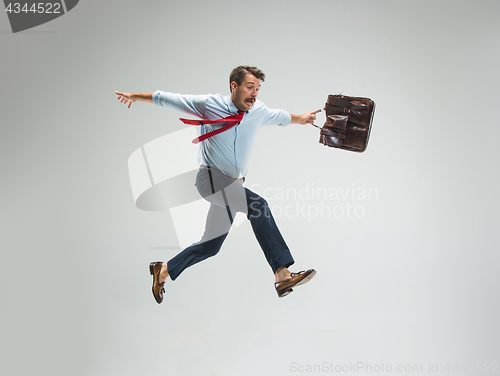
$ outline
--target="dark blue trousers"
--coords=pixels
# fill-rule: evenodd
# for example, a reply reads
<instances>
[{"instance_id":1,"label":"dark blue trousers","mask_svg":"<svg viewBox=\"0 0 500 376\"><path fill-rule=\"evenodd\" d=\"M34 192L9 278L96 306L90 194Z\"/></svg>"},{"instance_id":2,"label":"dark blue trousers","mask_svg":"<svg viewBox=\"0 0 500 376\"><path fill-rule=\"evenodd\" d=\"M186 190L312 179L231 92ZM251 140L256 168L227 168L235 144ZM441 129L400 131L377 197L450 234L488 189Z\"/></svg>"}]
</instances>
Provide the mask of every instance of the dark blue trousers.
<instances>
[{"instance_id":1,"label":"dark blue trousers","mask_svg":"<svg viewBox=\"0 0 500 376\"><path fill-rule=\"evenodd\" d=\"M268 262L274 273L281 267L288 267L295 262L276 224L266 200L260 196L213 169L201 169L197 176L196 185L200 194L211 203L206 222L205 231L201 241L193 244L168 261L168 271L172 280L176 279L185 269L218 253L229 231L236 212L242 212L246 214L251 226Z\"/></svg>"}]
</instances>

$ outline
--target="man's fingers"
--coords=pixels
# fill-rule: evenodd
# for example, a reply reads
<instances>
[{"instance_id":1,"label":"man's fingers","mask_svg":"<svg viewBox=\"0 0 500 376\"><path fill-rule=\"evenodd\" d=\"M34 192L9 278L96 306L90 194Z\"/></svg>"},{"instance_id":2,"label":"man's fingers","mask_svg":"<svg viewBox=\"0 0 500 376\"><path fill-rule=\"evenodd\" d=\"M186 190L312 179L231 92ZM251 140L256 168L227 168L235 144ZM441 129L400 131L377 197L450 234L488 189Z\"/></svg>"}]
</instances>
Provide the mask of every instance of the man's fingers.
<instances>
[{"instance_id":1,"label":"man's fingers","mask_svg":"<svg viewBox=\"0 0 500 376\"><path fill-rule=\"evenodd\" d=\"M310 112L310 115L306 121L306 123L308 123L313 124L316 119L316 114L322 111L322 109L317 110L312 112Z\"/></svg>"},{"instance_id":2,"label":"man's fingers","mask_svg":"<svg viewBox=\"0 0 500 376\"><path fill-rule=\"evenodd\" d=\"M117 99L122 103L128 106L126 107L129 108L131 107L131 105L134 101L126 96L125 93L120 92L116 91L115 90L115 94L118 95Z\"/></svg>"}]
</instances>

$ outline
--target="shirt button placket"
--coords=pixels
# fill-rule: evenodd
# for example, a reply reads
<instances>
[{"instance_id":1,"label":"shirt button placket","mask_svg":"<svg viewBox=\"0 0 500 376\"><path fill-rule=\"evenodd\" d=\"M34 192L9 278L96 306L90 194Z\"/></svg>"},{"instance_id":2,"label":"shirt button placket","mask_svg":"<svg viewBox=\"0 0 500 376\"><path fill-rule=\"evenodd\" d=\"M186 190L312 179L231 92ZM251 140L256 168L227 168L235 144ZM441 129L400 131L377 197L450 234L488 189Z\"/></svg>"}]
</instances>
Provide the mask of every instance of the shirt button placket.
<instances>
[{"instance_id":1,"label":"shirt button placket","mask_svg":"<svg viewBox=\"0 0 500 376\"><path fill-rule=\"evenodd\" d=\"M236 171L238 171L238 166L237 147L238 133L238 129L239 123L235 126L235 130L234 147L234 155Z\"/></svg>"}]
</instances>

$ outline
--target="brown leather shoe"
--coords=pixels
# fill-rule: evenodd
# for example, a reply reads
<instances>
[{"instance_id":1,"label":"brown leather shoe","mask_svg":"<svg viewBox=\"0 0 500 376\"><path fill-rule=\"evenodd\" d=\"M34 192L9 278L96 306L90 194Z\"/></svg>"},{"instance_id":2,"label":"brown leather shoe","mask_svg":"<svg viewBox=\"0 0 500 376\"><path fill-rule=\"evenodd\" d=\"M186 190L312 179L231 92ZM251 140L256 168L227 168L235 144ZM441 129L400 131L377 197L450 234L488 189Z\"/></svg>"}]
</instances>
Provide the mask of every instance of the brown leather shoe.
<instances>
[{"instance_id":1,"label":"brown leather shoe","mask_svg":"<svg viewBox=\"0 0 500 376\"><path fill-rule=\"evenodd\" d=\"M152 262L149 267L150 271L150 273L153 277L153 282L152 291L155 299L158 304L162 303L163 299L163 293L165 292L164 287L164 283L166 282L159 283L159 276L162 266L163 262Z\"/></svg>"},{"instance_id":2,"label":"brown leather shoe","mask_svg":"<svg viewBox=\"0 0 500 376\"><path fill-rule=\"evenodd\" d=\"M316 273L315 269L310 269L306 271L301 271L297 273L291 273L290 278L279 282L275 282L275 286L277 293L280 298L286 296L294 290L292 288L303 284L309 281L313 278Z\"/></svg>"}]
</instances>

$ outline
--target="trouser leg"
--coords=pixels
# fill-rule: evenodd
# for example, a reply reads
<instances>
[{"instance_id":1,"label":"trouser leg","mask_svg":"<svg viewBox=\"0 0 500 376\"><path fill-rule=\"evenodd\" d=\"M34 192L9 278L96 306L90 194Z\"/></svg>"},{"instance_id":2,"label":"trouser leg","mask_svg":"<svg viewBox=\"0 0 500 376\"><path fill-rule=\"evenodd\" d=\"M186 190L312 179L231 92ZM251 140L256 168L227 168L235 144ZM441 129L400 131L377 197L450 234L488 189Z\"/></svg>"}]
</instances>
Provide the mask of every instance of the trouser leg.
<instances>
[{"instance_id":1,"label":"trouser leg","mask_svg":"<svg viewBox=\"0 0 500 376\"><path fill-rule=\"evenodd\" d=\"M248 210L247 217L250 221L254 233L263 251L266 258L274 273L281 267L287 267L293 264L294 260L289 249L284 240L276 224L266 200L257 194L245 188L248 206Z\"/></svg>"},{"instance_id":2,"label":"trouser leg","mask_svg":"<svg viewBox=\"0 0 500 376\"><path fill-rule=\"evenodd\" d=\"M226 209L213 204L211 204L207 217L204 235L200 241L189 246L169 261L168 260L167 269L172 280L174 280L187 268L210 257L215 256L219 251L227 235L231 225Z\"/></svg>"}]
</instances>

